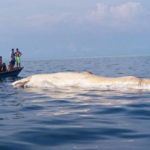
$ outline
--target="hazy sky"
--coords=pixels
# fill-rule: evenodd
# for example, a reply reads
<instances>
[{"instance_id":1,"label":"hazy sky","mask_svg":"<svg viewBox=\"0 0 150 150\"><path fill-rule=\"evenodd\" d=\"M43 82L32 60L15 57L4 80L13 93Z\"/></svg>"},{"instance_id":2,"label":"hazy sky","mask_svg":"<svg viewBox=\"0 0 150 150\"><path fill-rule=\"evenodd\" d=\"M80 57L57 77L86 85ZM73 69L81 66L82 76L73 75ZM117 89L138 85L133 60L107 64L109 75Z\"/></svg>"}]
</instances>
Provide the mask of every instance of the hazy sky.
<instances>
[{"instance_id":1,"label":"hazy sky","mask_svg":"<svg viewBox=\"0 0 150 150\"><path fill-rule=\"evenodd\" d=\"M50 59L80 57L114 56L135 55L150 55L150 0L6 0L4 1L0 1L0 54L5 58L9 57L11 48L20 48L24 55L24 59Z\"/></svg>"}]
</instances>

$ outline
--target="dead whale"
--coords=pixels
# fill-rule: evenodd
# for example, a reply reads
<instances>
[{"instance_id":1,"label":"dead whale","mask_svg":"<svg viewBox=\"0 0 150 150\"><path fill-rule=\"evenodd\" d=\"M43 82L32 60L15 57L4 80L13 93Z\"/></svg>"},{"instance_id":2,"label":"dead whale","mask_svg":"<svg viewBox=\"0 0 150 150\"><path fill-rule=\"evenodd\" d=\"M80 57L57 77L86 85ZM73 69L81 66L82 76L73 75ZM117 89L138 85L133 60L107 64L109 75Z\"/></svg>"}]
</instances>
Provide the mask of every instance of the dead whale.
<instances>
[{"instance_id":1,"label":"dead whale","mask_svg":"<svg viewBox=\"0 0 150 150\"><path fill-rule=\"evenodd\" d=\"M14 82L11 84L15 87L32 88L69 88L76 88L93 89L112 90L132 90L130 89L139 90L150 90L150 79L139 78L137 77L132 76L118 77L107 77L99 76L89 72L58 72L60 73L43 74L39 74L33 75L23 79Z\"/></svg>"}]
</instances>

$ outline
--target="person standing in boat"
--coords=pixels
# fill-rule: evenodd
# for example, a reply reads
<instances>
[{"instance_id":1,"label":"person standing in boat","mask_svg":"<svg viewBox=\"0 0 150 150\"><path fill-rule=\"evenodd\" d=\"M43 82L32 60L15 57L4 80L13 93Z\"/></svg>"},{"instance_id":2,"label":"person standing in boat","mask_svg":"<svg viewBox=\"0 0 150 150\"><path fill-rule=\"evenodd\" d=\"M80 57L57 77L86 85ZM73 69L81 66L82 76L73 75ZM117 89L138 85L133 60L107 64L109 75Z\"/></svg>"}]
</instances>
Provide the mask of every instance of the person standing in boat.
<instances>
[{"instance_id":1,"label":"person standing in boat","mask_svg":"<svg viewBox=\"0 0 150 150\"><path fill-rule=\"evenodd\" d=\"M13 69L15 65L15 60L16 62L15 58L15 54L14 49L12 49L11 54L11 59L10 64L12 67Z\"/></svg>"},{"instance_id":2,"label":"person standing in boat","mask_svg":"<svg viewBox=\"0 0 150 150\"><path fill-rule=\"evenodd\" d=\"M17 69L19 67L20 69L21 65L21 57L22 53L20 52L18 48L17 47L15 54L16 61Z\"/></svg>"}]
</instances>

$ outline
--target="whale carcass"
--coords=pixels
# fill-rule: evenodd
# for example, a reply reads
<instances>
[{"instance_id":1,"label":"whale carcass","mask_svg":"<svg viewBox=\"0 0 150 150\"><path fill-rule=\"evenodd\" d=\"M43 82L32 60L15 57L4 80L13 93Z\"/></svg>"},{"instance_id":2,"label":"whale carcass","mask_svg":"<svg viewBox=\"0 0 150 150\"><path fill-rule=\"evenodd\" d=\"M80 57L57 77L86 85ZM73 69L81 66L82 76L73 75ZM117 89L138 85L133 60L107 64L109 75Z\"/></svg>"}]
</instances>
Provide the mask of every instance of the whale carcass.
<instances>
[{"instance_id":1,"label":"whale carcass","mask_svg":"<svg viewBox=\"0 0 150 150\"><path fill-rule=\"evenodd\" d=\"M90 89L94 88L98 89L107 90L128 90L132 89L139 90L150 90L150 80L148 79L140 78L132 76L118 77L109 77L99 76L89 72L58 72L60 73L43 74L39 74L33 75L17 81L16 81L11 84L15 87L32 88L63 88L68 87Z\"/></svg>"}]
</instances>

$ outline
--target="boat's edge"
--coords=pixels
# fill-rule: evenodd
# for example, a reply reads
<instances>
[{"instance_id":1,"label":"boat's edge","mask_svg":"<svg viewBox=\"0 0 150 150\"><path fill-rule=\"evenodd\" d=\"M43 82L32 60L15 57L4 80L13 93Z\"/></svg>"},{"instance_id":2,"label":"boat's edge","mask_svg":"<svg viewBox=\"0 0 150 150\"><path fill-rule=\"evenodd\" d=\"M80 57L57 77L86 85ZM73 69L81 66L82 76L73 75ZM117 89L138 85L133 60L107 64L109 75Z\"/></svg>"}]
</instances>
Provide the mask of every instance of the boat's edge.
<instances>
[{"instance_id":1,"label":"boat's edge","mask_svg":"<svg viewBox=\"0 0 150 150\"><path fill-rule=\"evenodd\" d=\"M19 67L21 68L17 68L17 69L12 71L2 72L0 74L0 78L14 77L17 77L21 71L22 71L24 67Z\"/></svg>"}]
</instances>

